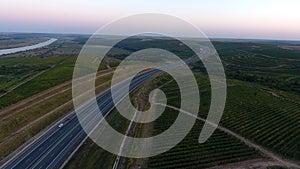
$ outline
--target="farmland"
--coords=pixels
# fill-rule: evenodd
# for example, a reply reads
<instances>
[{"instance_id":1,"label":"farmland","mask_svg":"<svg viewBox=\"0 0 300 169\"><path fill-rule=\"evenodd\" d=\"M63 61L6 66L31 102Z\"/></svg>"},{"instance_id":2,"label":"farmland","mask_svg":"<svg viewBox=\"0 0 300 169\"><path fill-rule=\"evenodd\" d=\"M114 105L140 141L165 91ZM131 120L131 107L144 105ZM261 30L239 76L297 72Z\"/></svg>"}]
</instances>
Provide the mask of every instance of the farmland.
<instances>
[{"instance_id":1,"label":"farmland","mask_svg":"<svg viewBox=\"0 0 300 169\"><path fill-rule=\"evenodd\" d=\"M80 50L83 44L87 38L84 36L68 36L60 35L58 41L46 47L30 51L19 53L1 56L0 69L0 109L15 103L23 99L25 99L33 95L55 86L72 79L73 69ZM118 61L114 59L107 58L99 67L99 70L105 70L108 66L113 67L117 65Z\"/></svg>"},{"instance_id":2,"label":"farmland","mask_svg":"<svg viewBox=\"0 0 300 169\"><path fill-rule=\"evenodd\" d=\"M289 168L264 152L250 146L240 139L240 137L244 138L256 145L261 146L270 153L274 153L283 159L291 160L297 163L300 161L299 155L300 115L300 99L298 87L299 79L299 63L300 59L297 51L285 51L277 44L270 43L244 42L240 43L234 42L224 42L216 41L214 43L224 64L227 77L228 95L225 110L220 125L237 135L232 135L221 130L217 129L210 139L204 144L198 144L198 138L203 125L203 121L197 121L191 131L179 145L164 153L150 158L140 159L135 159L125 158L126 162L127 168L133 168L137 167L146 168L212 168L220 166L220 168L233 167L246 167L250 165L267 168ZM142 101L145 107L149 107L149 103L147 99L149 93L153 88L161 87L168 99L167 105L172 105L176 107L180 107L179 90L177 84L172 82L172 77L164 75L153 81L146 87L141 88L142 93L145 92ZM172 125L179 112L167 107L162 116L152 123L139 125L139 130L136 132L135 137L148 137L159 134ZM210 105L210 83L201 63L196 63L191 65L198 83L201 99L198 117L205 119ZM97 146L89 143L93 148L79 150L78 154L85 153L87 158ZM95 163L97 159L88 162ZM65 168L75 168L69 165ZM156 147L152 148L160 148L160 144ZM87 164L91 168L97 168ZM239 138L235 137L239 134Z\"/></svg>"},{"instance_id":3,"label":"farmland","mask_svg":"<svg viewBox=\"0 0 300 169\"><path fill-rule=\"evenodd\" d=\"M228 83L228 96L225 111L220 125L225 127L249 139L255 143L261 145L274 152L281 155L283 158L292 159L299 161L299 145L300 125L299 121L300 115L300 104L290 101L291 95L284 95L282 92L282 97L277 95L269 89L263 86L234 80L230 80ZM201 98L201 106L199 116L205 118L207 114L207 107L209 104L210 90L205 90L206 84L204 78L200 80L202 84L199 86ZM180 102L178 100L178 88L174 83L170 83L161 88L169 97L168 104L179 107ZM156 158L150 159L150 166L152 165L156 168L160 167L164 168L164 165L157 164L157 161L169 161L168 152L166 154ZM174 155L174 161L169 163L170 165L177 162L176 157L181 159L180 154L182 150L182 159L190 153L184 154L186 148L182 148L181 151L178 150L178 156ZM194 139L195 144L197 144L197 136L199 136L201 125L200 125L198 130L193 128L192 132L197 133ZM180 168L181 164L184 168L186 161L188 166L188 160L180 162L181 163L176 167ZM169 124L165 121L160 123L158 120L155 126ZM209 165L202 161L203 166L198 166L198 168L209 167ZM208 140L203 146L210 143L214 141ZM215 132L211 139L213 139L216 134L221 132ZM291 97L299 99L299 96L295 95ZM193 145L192 141L184 145ZM231 159L230 154L224 159ZM197 151L199 149L195 147L193 150ZM166 164L165 168L171 167ZM224 146L224 141L220 145ZM243 155L239 155L239 157L243 157ZM223 138L219 140L226 140ZM217 153L214 154L218 157ZM200 147L203 145L197 145ZM174 149L175 152L177 146ZM246 152L250 152L248 149ZM202 151L203 154L206 151ZM216 151L220 153L221 151Z\"/></svg>"},{"instance_id":4,"label":"farmland","mask_svg":"<svg viewBox=\"0 0 300 169\"><path fill-rule=\"evenodd\" d=\"M0 77L1 81L0 106L1 127L0 138L0 159L2 159L42 131L46 129L47 127L68 114L73 108L72 102L71 81L76 58L70 54L65 56L30 56L35 50L26 52L29 56L24 57L23 58L24 53L11 54L19 56L15 57L6 57L0 58ZM99 72L96 81L96 92L100 92L108 87L111 76L112 68L118 61L111 59L105 59L103 63L99 67ZM36 49L43 52L49 48ZM70 45L69 43L64 46Z\"/></svg>"},{"instance_id":5,"label":"farmland","mask_svg":"<svg viewBox=\"0 0 300 169\"><path fill-rule=\"evenodd\" d=\"M231 78L246 81L262 84L267 86L285 91L294 93L299 94L300 78L300 52L296 50L289 50L281 48L280 42L264 43L244 42L240 43L230 42L222 42L216 41L214 44L225 66L227 76Z\"/></svg>"},{"instance_id":6,"label":"farmland","mask_svg":"<svg viewBox=\"0 0 300 169\"><path fill-rule=\"evenodd\" d=\"M219 126L211 137L203 144L198 144L198 138L204 123L200 119L206 119L211 99L211 92L209 79L203 65L199 62L190 65L197 81L200 93L200 105L198 119L189 133L180 143L170 150L157 156L143 159L121 158L122 164L120 168L209 168L230 166L241 167L251 164L266 168L289 168L283 163L257 148L246 143L244 139L283 159L299 164L300 158L300 51L296 50L298 45L290 42L245 40L244 41L214 40L213 43L224 65L227 78L227 98L225 110ZM71 80L76 57L87 39L86 35L52 35L60 40L44 48L10 55L0 58L0 111L1 124L0 141L1 159L52 124L73 110L71 88ZM121 43L108 54L109 58L105 58L104 62L99 67L99 77L96 81L96 94L109 87L113 69L125 57L129 54L155 44L164 44L166 48L185 59L193 55L183 47L177 48L178 42L169 40L168 43L163 43L158 40L151 40L143 41L143 38L128 39L128 44ZM115 161L116 156L107 152L88 139L64 168L111 168ZM159 87L168 96L167 105L180 108L180 95L178 86L169 75L161 74L145 82L147 83L131 94L132 100L137 98L139 106L146 110L150 105L148 98L150 91ZM137 129L134 133L134 137L149 137L160 134L172 125L180 112L167 106L165 111L156 121L146 124L140 124L136 123ZM107 118L110 124L120 132L124 134L129 122L115 110ZM28 43L34 43L44 39L46 34L38 38L32 38ZM25 44L21 37L16 46ZM152 149L159 149L162 145L153 145ZM2 40L2 43L9 46L6 42Z\"/></svg>"}]
</instances>

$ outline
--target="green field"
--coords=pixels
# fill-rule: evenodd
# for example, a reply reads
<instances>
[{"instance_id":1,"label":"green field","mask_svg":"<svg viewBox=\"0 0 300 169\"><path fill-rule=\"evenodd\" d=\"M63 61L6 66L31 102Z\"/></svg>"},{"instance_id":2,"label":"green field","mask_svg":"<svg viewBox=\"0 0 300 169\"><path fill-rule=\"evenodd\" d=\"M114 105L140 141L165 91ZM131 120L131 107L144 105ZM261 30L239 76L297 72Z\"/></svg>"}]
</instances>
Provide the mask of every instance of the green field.
<instances>
[{"instance_id":1,"label":"green field","mask_svg":"<svg viewBox=\"0 0 300 169\"><path fill-rule=\"evenodd\" d=\"M4 82L6 85L1 86L3 93L7 92L9 88L20 83L24 80L29 76L33 76L39 72L46 70L42 74L27 82L18 87L0 98L0 109L10 105L45 90L63 83L72 79L73 73L73 69L76 61L76 57L67 56L65 57L61 57L39 58L14 58L2 59L2 65L5 65L12 72L2 72L6 75L0 76L0 78L7 78L8 82ZM107 69L106 68L105 64L101 64L99 70ZM109 62L113 67L116 62Z\"/></svg>"},{"instance_id":2,"label":"green field","mask_svg":"<svg viewBox=\"0 0 300 169\"><path fill-rule=\"evenodd\" d=\"M261 158L262 156L257 152L255 150L248 147L238 140L220 131L216 131L210 139L206 143L202 144L198 144L198 138L203 125L203 123L197 121L193 128L183 141L174 148L165 153L156 156L149 159L148 168L159 168L163 169L174 168L202 168L211 167L217 165L241 161L254 158ZM178 112L168 109L164 113L155 123L154 131L154 135L158 134L163 131L167 129L172 123L177 116ZM155 145L152 149L159 148L162 145Z\"/></svg>"},{"instance_id":3,"label":"green field","mask_svg":"<svg viewBox=\"0 0 300 169\"><path fill-rule=\"evenodd\" d=\"M11 81L15 85L21 82L27 76L34 75L34 73L37 73L42 70L46 70L45 72L10 92L0 98L0 108L2 108L38 93L44 90L48 89L64 82L68 80L71 80L73 71L74 64L77 58L73 57L52 57L50 58L16 58L2 59L2 65L10 66L11 74L5 74L5 77L14 77ZM27 67L26 66L30 68L24 70L23 67ZM5 89L9 88L5 88L1 90L5 93ZM12 67L19 68L17 69L13 70ZM18 69L22 72L20 74Z\"/></svg>"},{"instance_id":4,"label":"green field","mask_svg":"<svg viewBox=\"0 0 300 169\"><path fill-rule=\"evenodd\" d=\"M300 51L288 49L284 49L284 45L291 46L290 42L270 41L258 41L250 40L246 41L214 40L213 43L224 65L227 78L227 99L224 114L219 125L260 146L282 158L298 162L300 161ZM75 61L80 49L87 39L87 36L75 36L61 35L60 40L46 48L15 54L7 58L0 58L0 109L4 110L40 93L71 80ZM258 159L266 161L275 161L259 150L247 145L240 139L221 130L217 129L210 139L204 144L198 144L198 138L204 122L197 120L191 131L177 146L166 152L157 156L145 159L120 158L124 161L123 168L133 168L137 167L146 168L205 168ZM56 95L45 101L15 114L11 111L1 114L1 129L0 136L1 140L9 137L19 140L8 147L7 141L0 141L2 154L1 158L8 154L48 125L49 125L72 109L71 104L56 112L47 118L38 122L31 128L25 130L15 136L11 135L48 112L71 99L71 89L63 93ZM184 59L193 55L186 47L173 40L169 39L165 42L155 39L145 40L141 38L135 37L121 43L109 53L104 63L100 65L99 70L115 67L119 64L119 60L136 51L149 47L162 46ZM65 168L111 168L116 156L105 151L89 139L79 150ZM148 95L151 90L161 86L168 99L167 104L180 107L180 95L178 87L171 77L164 74L147 81L146 85L136 90L131 95L133 100L139 92L138 102L139 107L149 108ZM198 116L205 119L209 109L211 98L210 83L203 65L199 62L190 65L196 78L200 93L200 106ZM172 125L179 112L170 108L166 108L164 113L154 122L147 124L138 124L138 129L135 133L135 137L148 137L159 134ZM120 132L124 134L129 122L115 110L108 118L109 122ZM98 79L96 83L103 84L111 79L111 75L102 79ZM285 168L280 165L268 166L268 169ZM159 149L162 145L153 145L152 149ZM110 43L109 38L106 43Z\"/></svg>"},{"instance_id":5,"label":"green field","mask_svg":"<svg viewBox=\"0 0 300 169\"><path fill-rule=\"evenodd\" d=\"M230 78L262 84L267 86L285 91L292 92L300 95L300 51L294 50L287 50L279 47L286 44L280 44L278 41L278 44L267 43L243 42L238 43L230 42L213 42L225 66L226 74Z\"/></svg>"},{"instance_id":6,"label":"green field","mask_svg":"<svg viewBox=\"0 0 300 169\"><path fill-rule=\"evenodd\" d=\"M280 44L249 42L222 42L216 41L215 45L224 65L227 77L228 95L225 110L220 125L249 140L253 143L260 146L284 159L300 161L300 136L300 98L299 94L300 70L300 56L298 51L290 51L280 48ZM217 129L210 139L204 144L198 144L198 138L204 122L197 121L192 130L182 142L167 152L157 156L145 159L127 159L127 168L141 167L142 168L206 168L225 164L236 163L249 160L260 159L267 161L272 161L272 159L261 152L248 146L239 139L235 137ZM198 83L201 98L199 114L199 117L206 118L210 103L210 84L205 72L202 64L196 63L191 65ZM136 137L142 136L145 128L147 134L157 135L171 126L178 113L174 110L167 108L162 116L154 122L140 127L141 131L137 131ZM151 87L154 88L163 85L161 89L164 91L168 99L168 104L179 107L180 103L178 87L176 83L169 83L172 77L164 76L157 81L153 81ZM267 168L288 168L280 165L267 166ZM146 100L150 90L148 88L145 95ZM159 144L152 148L161 148ZM80 150L79 154L83 152L85 150ZM92 167L88 168L97 168L96 166Z\"/></svg>"}]
</instances>

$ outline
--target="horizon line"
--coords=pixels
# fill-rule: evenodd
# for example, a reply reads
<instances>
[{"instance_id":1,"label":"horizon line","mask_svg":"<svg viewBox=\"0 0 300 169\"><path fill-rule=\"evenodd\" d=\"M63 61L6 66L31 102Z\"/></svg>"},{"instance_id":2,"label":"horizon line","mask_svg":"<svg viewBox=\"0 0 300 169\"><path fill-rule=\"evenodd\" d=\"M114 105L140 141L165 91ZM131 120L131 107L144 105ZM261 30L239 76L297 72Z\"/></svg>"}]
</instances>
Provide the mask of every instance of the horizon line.
<instances>
[{"instance_id":1,"label":"horizon line","mask_svg":"<svg viewBox=\"0 0 300 169\"><path fill-rule=\"evenodd\" d=\"M281 41L296 42L300 42L300 39L284 39L268 38L250 37L230 37L226 36L220 37L207 36L208 39L213 40L245 40L252 41L250 40L257 41ZM5 32L1 31L0 34L45 34L62 35L83 35L90 36L94 34L92 33L74 33L56 32L39 32L23 31L25 32L19 31ZM103 35L106 36L119 36L117 35Z\"/></svg>"}]
</instances>

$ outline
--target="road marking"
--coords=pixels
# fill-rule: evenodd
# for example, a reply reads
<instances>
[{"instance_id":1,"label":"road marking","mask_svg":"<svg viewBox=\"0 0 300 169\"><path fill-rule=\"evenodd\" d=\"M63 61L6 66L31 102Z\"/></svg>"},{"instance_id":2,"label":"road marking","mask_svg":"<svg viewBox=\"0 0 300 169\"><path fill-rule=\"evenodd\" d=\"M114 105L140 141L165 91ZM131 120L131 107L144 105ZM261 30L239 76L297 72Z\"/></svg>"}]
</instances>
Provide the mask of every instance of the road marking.
<instances>
[{"instance_id":1,"label":"road marking","mask_svg":"<svg viewBox=\"0 0 300 169\"><path fill-rule=\"evenodd\" d=\"M124 137L122 141L121 145L119 149L119 151L113 166L113 169L117 169L119 164L120 158L121 158L120 155L121 155L125 144L126 138L127 137ZM134 114L133 118L132 118L130 123L127 129L125 136L129 136L127 135L129 134L131 127L132 129L132 127L134 120L136 117L138 111L138 107L137 107L134 113Z\"/></svg>"},{"instance_id":2,"label":"road marking","mask_svg":"<svg viewBox=\"0 0 300 169\"><path fill-rule=\"evenodd\" d=\"M50 136L43 134L39 136L33 140L29 141L29 144L27 145L19 151L20 152L16 154L5 162L2 166L1 164L1 168L8 164L13 160L19 155L29 148L31 145L36 144L36 141L34 140L43 139L41 138L46 137L44 138L46 139L41 142L37 142L40 144L38 144L28 153L26 153L24 157L19 160L14 164L12 168L14 168L16 166L30 154L38 147L43 144L43 143L48 140L46 138L49 138L57 132L61 132L61 130L55 130L54 132L50 134ZM70 118L76 117L76 114L73 110L61 119L56 122L50 127L45 131L43 132L46 133L48 132L57 126L60 122L66 120L68 118L72 119ZM107 89L105 90L99 94L99 96L109 90ZM82 105L80 106L83 107L84 107L88 105L87 103ZM74 115L75 115L75 116L71 116ZM92 111L94 111L93 109ZM79 127L80 129L80 126ZM52 139L51 140L52 142Z\"/></svg>"},{"instance_id":3,"label":"road marking","mask_svg":"<svg viewBox=\"0 0 300 169\"><path fill-rule=\"evenodd\" d=\"M153 74L149 72L147 73L149 74L145 74L145 77L143 76L140 77L140 79L138 79L137 83L138 83L135 87L130 90L131 91L135 89L139 86L138 84L143 81L157 73L157 72ZM117 84L116 84L110 88L114 87L118 87L117 86L123 83L121 82ZM102 118L100 122L96 125L94 129L98 127L101 122L104 118ZM123 98L127 96L126 95L122 97L121 97L118 103L114 103L117 104L121 101L122 101ZM89 105L85 103L86 104L84 104L80 106L78 107L80 108L84 108L82 107ZM106 89L106 90L100 93L99 95L103 94L110 89ZM111 110L107 112L105 116L109 114L109 112L115 108L113 107L112 106ZM21 159L23 159L33 151L33 149L31 152L26 155ZM27 147L30 145L27 145L23 150ZM8 163L7 161L3 166ZM119 88L119 90L123 89L121 88L123 87ZM69 114L72 115L70 114L74 112L75 111L73 111ZM56 126L51 126L53 127L49 127L52 128ZM63 118L61 119L63 119L67 118L65 117ZM58 121L56 124L57 124L60 122ZM40 136L40 137L44 137L42 136L44 135ZM91 134L93 131L92 129ZM42 159L38 160L41 161L41 160ZM21 161L17 162L20 163L20 162ZM15 163L14 167L16 165ZM54 134L53 132L52 135ZM16 156L19 154L15 155ZM10 161L13 159L9 160ZM47 138L49 138L48 136ZM31 144L33 144L32 142ZM48 151L49 153L49 150ZM45 156L44 157L45 159Z\"/></svg>"}]
</instances>

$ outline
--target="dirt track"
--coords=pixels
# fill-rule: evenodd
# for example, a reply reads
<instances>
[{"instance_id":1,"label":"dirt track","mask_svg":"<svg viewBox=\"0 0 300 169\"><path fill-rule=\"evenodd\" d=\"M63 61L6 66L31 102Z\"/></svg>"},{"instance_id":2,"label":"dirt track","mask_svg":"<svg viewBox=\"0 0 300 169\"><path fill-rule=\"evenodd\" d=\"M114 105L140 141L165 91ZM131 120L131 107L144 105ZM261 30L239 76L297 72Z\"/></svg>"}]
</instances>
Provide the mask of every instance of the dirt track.
<instances>
[{"instance_id":1,"label":"dirt track","mask_svg":"<svg viewBox=\"0 0 300 169\"><path fill-rule=\"evenodd\" d=\"M204 119L184 110L180 110L179 108L169 105L167 105L159 103L153 103L160 105L165 106L174 110L176 110L188 115L194 117L199 120L203 122L206 122L211 125L217 127L217 129L218 129L232 136L233 136L243 142L250 147L252 147L259 151L266 156L270 158L282 166L292 168L299 169L300 167L300 163L298 162L293 161L284 159L270 151L263 147L252 142L246 138L230 130L219 125L213 123Z\"/></svg>"}]
</instances>

